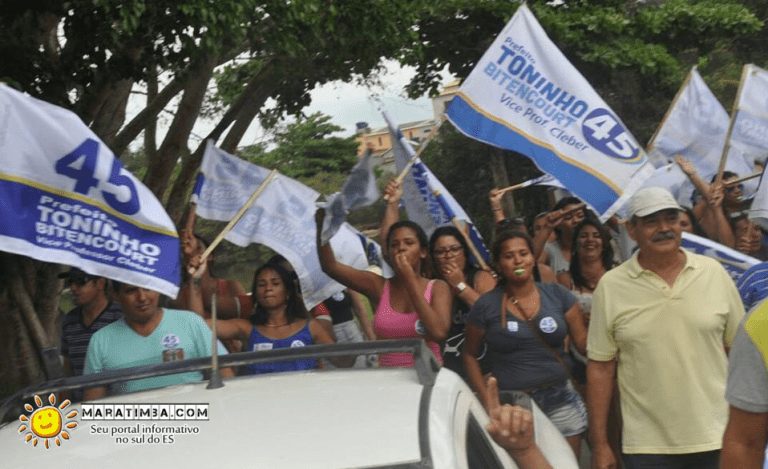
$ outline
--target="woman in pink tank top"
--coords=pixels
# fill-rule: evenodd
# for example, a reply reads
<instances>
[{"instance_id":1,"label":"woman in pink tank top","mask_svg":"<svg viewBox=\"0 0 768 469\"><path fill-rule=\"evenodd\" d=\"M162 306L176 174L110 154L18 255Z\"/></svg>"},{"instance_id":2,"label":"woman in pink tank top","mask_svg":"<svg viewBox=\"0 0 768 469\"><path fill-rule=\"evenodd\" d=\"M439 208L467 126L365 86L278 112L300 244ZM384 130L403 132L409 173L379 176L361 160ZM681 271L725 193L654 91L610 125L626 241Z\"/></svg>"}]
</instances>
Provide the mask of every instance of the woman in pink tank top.
<instances>
[{"instance_id":1,"label":"woman in pink tank top","mask_svg":"<svg viewBox=\"0 0 768 469\"><path fill-rule=\"evenodd\" d=\"M392 225L386 237L390 263L395 271L394 277L387 279L375 273L354 268L336 261L330 244L322 245L320 238L325 210L320 208L316 214L318 255L324 272L340 283L367 296L377 306L374 321L374 330L378 339L423 338L441 363L440 344L447 336L451 323L452 296L448 284L442 280L429 280L421 274L422 263L426 261L428 245L426 234L418 225L409 221L401 221ZM411 354L398 353L381 355L379 363L383 366L414 366Z\"/></svg>"}]
</instances>

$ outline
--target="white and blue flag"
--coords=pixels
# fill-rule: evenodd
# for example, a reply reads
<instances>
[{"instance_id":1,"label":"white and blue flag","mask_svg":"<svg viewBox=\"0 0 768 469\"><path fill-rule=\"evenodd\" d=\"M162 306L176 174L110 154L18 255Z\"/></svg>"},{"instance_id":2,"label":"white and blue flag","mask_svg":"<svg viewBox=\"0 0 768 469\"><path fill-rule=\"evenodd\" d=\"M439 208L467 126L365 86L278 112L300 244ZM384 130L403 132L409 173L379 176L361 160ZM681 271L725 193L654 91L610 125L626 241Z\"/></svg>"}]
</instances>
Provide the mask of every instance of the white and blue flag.
<instances>
[{"instance_id":1,"label":"white and blue flag","mask_svg":"<svg viewBox=\"0 0 768 469\"><path fill-rule=\"evenodd\" d=\"M264 244L285 257L290 263L298 275L306 308L310 309L322 301L345 288L322 272L316 250L315 202L321 194L291 178L278 174L267 186L241 219L224 238L243 248L252 243ZM230 221L265 179L270 171L229 154L216 147L209 140L204 154L201 170L192 200L196 205L196 214L202 218L221 221ZM338 261L362 270L369 266L368 251L359 238L359 232L345 222L330 242Z\"/></svg>"},{"instance_id":2,"label":"white and blue flag","mask_svg":"<svg viewBox=\"0 0 768 469\"><path fill-rule=\"evenodd\" d=\"M468 229L468 233L473 245L486 263L489 261L489 253L478 230L463 209L443 185L420 159L417 157L408 174L403 181L403 201L409 219L423 228L429 237L437 227L450 224L452 219L456 218L464 223ZM398 173L402 172L414 156L415 152L390 115L385 111L383 115L387 123L391 136L395 163Z\"/></svg>"},{"instance_id":3,"label":"white and blue flag","mask_svg":"<svg viewBox=\"0 0 768 469\"><path fill-rule=\"evenodd\" d=\"M373 172L373 161L371 151L366 151L351 171L344 183L341 191L326 197L326 201L322 206L327 210L321 234L321 241L324 245L336 234L344 222L348 213L355 209L367 206L378 200L380 196L375 176Z\"/></svg>"},{"instance_id":4,"label":"white and blue flag","mask_svg":"<svg viewBox=\"0 0 768 469\"><path fill-rule=\"evenodd\" d=\"M544 172L550 174L563 183L569 191L585 202L605 221L634 193L651 174L653 169L642 148L616 115L548 37L527 6L523 3L465 80L446 113L451 122L462 132L468 136L498 147L515 151L527 156Z\"/></svg>"},{"instance_id":5,"label":"white and blue flag","mask_svg":"<svg viewBox=\"0 0 768 469\"><path fill-rule=\"evenodd\" d=\"M682 235L681 247L693 252L710 257L720 262L735 282L751 267L761 262L761 261L755 258L739 252L733 249L706 238L684 232Z\"/></svg>"},{"instance_id":6,"label":"white and blue flag","mask_svg":"<svg viewBox=\"0 0 768 469\"><path fill-rule=\"evenodd\" d=\"M679 91L656 132L647 145L649 159L658 168L673 163L675 155L680 155L692 164L702 179L709 182L717 172L725 144L729 122L728 114L694 67ZM691 208L694 204L693 196L694 186L678 168L668 172L668 176L675 176L675 186L666 186L681 205ZM745 147L732 146L724 168L742 177L753 173L753 164L745 160ZM748 196L754 193L757 187L756 181L746 181L744 193Z\"/></svg>"},{"instance_id":7,"label":"white and blue flag","mask_svg":"<svg viewBox=\"0 0 768 469\"><path fill-rule=\"evenodd\" d=\"M31 257L39 260L75 266L86 272L157 291L176 298L180 277L180 254L178 237L174 224L154 194L126 169L103 142L71 111L31 97L0 84L0 220L0 250Z\"/></svg>"}]
</instances>

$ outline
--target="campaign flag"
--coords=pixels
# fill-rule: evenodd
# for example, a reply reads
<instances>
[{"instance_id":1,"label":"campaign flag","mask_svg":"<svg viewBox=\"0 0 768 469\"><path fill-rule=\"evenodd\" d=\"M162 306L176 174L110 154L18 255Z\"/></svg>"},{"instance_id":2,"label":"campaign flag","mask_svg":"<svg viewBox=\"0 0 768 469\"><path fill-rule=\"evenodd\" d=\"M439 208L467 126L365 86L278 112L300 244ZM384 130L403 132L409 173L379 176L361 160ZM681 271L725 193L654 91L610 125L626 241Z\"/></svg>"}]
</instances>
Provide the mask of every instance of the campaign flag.
<instances>
[{"instance_id":1,"label":"campaign flag","mask_svg":"<svg viewBox=\"0 0 768 469\"><path fill-rule=\"evenodd\" d=\"M322 272L316 252L315 202L320 195L317 191L279 173L268 185L240 220L224 238L242 247L258 242L269 247L286 258L296 271L302 289L305 306L309 309L345 288ZM196 214L203 218L221 221L230 221L269 174L269 170L240 159L217 148L209 140L204 154L201 171L192 201L196 205ZM369 266L367 256L355 229L345 223L330 241L338 261L362 270Z\"/></svg>"},{"instance_id":2,"label":"campaign flag","mask_svg":"<svg viewBox=\"0 0 768 469\"><path fill-rule=\"evenodd\" d=\"M326 210L326 215L321 233L321 241L324 245L336 234L345 220L348 213L355 209L370 205L380 197L376 179L373 173L373 162L371 151L366 151L354 167L342 186L342 190L327 197L324 206Z\"/></svg>"},{"instance_id":3,"label":"campaign flag","mask_svg":"<svg viewBox=\"0 0 768 469\"><path fill-rule=\"evenodd\" d=\"M686 249L693 252L710 257L720 262L735 282L751 267L761 262L761 261L755 258L744 254L709 239L685 232L683 232L681 246Z\"/></svg>"},{"instance_id":4,"label":"campaign flag","mask_svg":"<svg viewBox=\"0 0 768 469\"><path fill-rule=\"evenodd\" d=\"M564 185L554 177L548 174L543 175L538 177L524 182L516 185L517 188L519 189L527 187L534 185L542 185L547 186L554 187L567 190L566 186Z\"/></svg>"},{"instance_id":5,"label":"campaign flag","mask_svg":"<svg viewBox=\"0 0 768 469\"><path fill-rule=\"evenodd\" d=\"M651 162L658 168L674 162L674 156L680 155L691 163L704 181L709 182L716 174L720 163L729 124L729 118L726 111L708 87L694 66L676 96L656 132L648 144L648 155ZM725 169L741 176L752 174L754 165L744 160L743 148L733 148L726 161ZM694 187L684 174L682 183L674 194L681 205L690 207L694 205L693 197ZM746 182L744 194L753 194L757 186L756 182Z\"/></svg>"},{"instance_id":6,"label":"campaign flag","mask_svg":"<svg viewBox=\"0 0 768 469\"><path fill-rule=\"evenodd\" d=\"M138 179L128 172L108 148L73 112L26 95L4 85L0 85L0 220L0 250L31 257L39 260L75 266L91 274L106 277L157 291L175 298L179 290L180 272L179 240L174 224L158 200Z\"/></svg>"},{"instance_id":7,"label":"campaign flag","mask_svg":"<svg viewBox=\"0 0 768 469\"><path fill-rule=\"evenodd\" d=\"M732 117L734 121L730 143L731 151L736 150L741 152L743 160L752 168L755 158L763 160L768 152L768 71L752 64L746 64L742 76L742 82L737 103ZM729 153L729 161L733 155ZM750 175L751 171L743 175Z\"/></svg>"},{"instance_id":8,"label":"campaign flag","mask_svg":"<svg viewBox=\"0 0 768 469\"><path fill-rule=\"evenodd\" d=\"M454 217L462 221L468 229L469 237L477 251L486 263L490 259L489 253L478 230L463 209L443 185L420 159L418 157L403 181L403 200L408 217L424 229L428 236L438 227L449 224ZM391 136L395 163L398 173L402 172L405 167L414 156L415 152L390 115L385 111L383 115L387 123Z\"/></svg>"},{"instance_id":9,"label":"campaign flag","mask_svg":"<svg viewBox=\"0 0 768 469\"><path fill-rule=\"evenodd\" d=\"M526 5L522 4L464 82L445 114L461 132L471 137L498 147L515 151L527 156L544 172L552 175L564 184L567 189L589 205L605 221L634 193L651 174L653 169L641 147L615 114L549 38Z\"/></svg>"}]
</instances>

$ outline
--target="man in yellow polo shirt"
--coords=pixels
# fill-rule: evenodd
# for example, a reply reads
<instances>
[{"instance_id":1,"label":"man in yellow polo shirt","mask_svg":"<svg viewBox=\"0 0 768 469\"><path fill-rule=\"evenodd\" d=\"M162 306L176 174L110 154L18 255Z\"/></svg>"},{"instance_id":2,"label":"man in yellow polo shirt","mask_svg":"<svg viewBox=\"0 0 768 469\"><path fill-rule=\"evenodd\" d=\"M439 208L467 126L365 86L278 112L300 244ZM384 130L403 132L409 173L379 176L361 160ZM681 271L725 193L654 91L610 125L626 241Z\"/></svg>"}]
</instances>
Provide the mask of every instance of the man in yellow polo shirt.
<instances>
[{"instance_id":1,"label":"man in yellow polo shirt","mask_svg":"<svg viewBox=\"0 0 768 469\"><path fill-rule=\"evenodd\" d=\"M726 397L730 405L729 419L724 438L721 459L721 469L763 469L768 439L768 300L765 300L752 310L739 328L731 350L728 374Z\"/></svg>"},{"instance_id":2,"label":"man in yellow polo shirt","mask_svg":"<svg viewBox=\"0 0 768 469\"><path fill-rule=\"evenodd\" d=\"M627 205L628 232L640 249L632 258L603 276L594 293L588 339L587 402L590 419L590 438L593 445L593 468L604 469L615 467L616 457L609 448L606 425L614 378L617 374L624 429L622 447L624 468L679 468L716 469L728 412L724 396L727 364L726 347L731 344L744 311L737 289L727 272L713 259L682 250L679 214L681 209L669 192L659 187L638 190Z\"/></svg>"}]
</instances>

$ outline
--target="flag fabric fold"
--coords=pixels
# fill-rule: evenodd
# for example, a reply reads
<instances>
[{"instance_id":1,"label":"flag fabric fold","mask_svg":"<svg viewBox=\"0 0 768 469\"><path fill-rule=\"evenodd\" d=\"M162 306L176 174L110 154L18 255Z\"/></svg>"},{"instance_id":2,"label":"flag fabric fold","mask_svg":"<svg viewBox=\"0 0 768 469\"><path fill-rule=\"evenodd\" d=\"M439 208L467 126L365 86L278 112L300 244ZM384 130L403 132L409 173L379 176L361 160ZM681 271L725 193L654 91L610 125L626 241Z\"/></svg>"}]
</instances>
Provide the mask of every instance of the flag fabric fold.
<instances>
[{"instance_id":1,"label":"flag fabric fold","mask_svg":"<svg viewBox=\"0 0 768 469\"><path fill-rule=\"evenodd\" d=\"M39 260L75 266L86 272L157 291L175 298L179 290L180 272L179 240L174 224L154 194L129 172L100 139L73 112L23 94L4 85L0 85L0 219L0 250L31 257Z\"/></svg>"},{"instance_id":2,"label":"flag fabric fold","mask_svg":"<svg viewBox=\"0 0 768 469\"><path fill-rule=\"evenodd\" d=\"M443 185L420 159L416 158L415 162L411 167L410 171L403 181L403 201L409 219L413 221L423 228L428 236L438 227L450 224L453 217L461 221L468 231L469 237L477 251L486 263L489 259L489 253L479 232L464 210ZM399 174L416 154L408 142L391 116L385 111L383 115L387 123L392 140L392 145L395 164Z\"/></svg>"},{"instance_id":3,"label":"flag fabric fold","mask_svg":"<svg viewBox=\"0 0 768 469\"><path fill-rule=\"evenodd\" d=\"M241 247L260 242L287 258L297 273L303 294L305 306L309 309L345 288L322 272L316 252L315 238L316 232L314 215L316 210L315 202L321 194L297 181L279 174L264 190L240 220L224 238ZM269 170L240 159L217 148L209 140L204 154L201 171L192 200L196 205L196 214L203 218L221 221L230 221L269 174ZM338 232L330 241L338 260L359 269L365 269L369 266L368 253L361 242L358 231L344 222Z\"/></svg>"},{"instance_id":4,"label":"flag fabric fold","mask_svg":"<svg viewBox=\"0 0 768 469\"><path fill-rule=\"evenodd\" d=\"M327 197L324 206L326 210L326 215L321 233L321 241L324 245L336 234L344 222L348 213L355 209L367 206L378 200L380 196L376 180L373 171L373 162L370 151L366 151L354 167L342 186L342 190Z\"/></svg>"},{"instance_id":5,"label":"flag fabric fold","mask_svg":"<svg viewBox=\"0 0 768 469\"><path fill-rule=\"evenodd\" d=\"M451 122L462 132L470 137L498 147L516 151L530 158L544 172L552 175L564 184L568 190L587 203L605 221L634 193L651 174L653 169L641 147L616 115L548 37L527 6L522 4L462 85L446 113Z\"/></svg>"},{"instance_id":6,"label":"flag fabric fold","mask_svg":"<svg viewBox=\"0 0 768 469\"><path fill-rule=\"evenodd\" d=\"M679 91L656 132L648 144L648 157L657 168L673 163L675 155L680 155L692 164L701 178L708 182L714 177L719 166L725 143L729 121L728 114L694 67ZM745 160L745 147L732 147L726 162L725 169L741 176L752 174L754 165ZM668 187L680 204L689 207L693 206L693 184L684 176L682 184L677 184L673 187ZM756 182L748 181L745 184L745 195L753 194L757 186Z\"/></svg>"}]
</instances>

